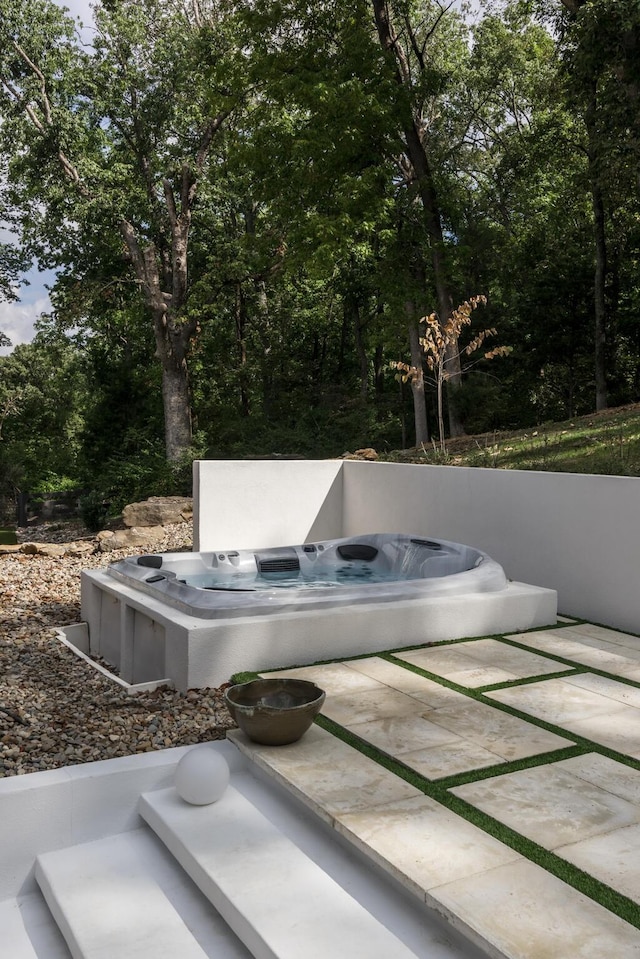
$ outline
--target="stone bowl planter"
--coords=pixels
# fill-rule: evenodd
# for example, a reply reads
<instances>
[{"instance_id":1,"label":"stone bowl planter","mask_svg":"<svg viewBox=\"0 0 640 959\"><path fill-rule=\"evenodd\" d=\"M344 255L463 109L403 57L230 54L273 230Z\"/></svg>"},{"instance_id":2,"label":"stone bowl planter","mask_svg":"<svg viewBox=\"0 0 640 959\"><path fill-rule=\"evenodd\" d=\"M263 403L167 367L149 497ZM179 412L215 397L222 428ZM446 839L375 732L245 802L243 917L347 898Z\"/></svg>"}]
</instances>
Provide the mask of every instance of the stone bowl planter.
<instances>
[{"instance_id":1,"label":"stone bowl planter","mask_svg":"<svg viewBox=\"0 0 640 959\"><path fill-rule=\"evenodd\" d=\"M299 740L308 729L324 703L326 693L312 682L289 678L260 679L228 688L225 692L226 704L235 722L252 741L266 745L285 745Z\"/></svg>"}]
</instances>

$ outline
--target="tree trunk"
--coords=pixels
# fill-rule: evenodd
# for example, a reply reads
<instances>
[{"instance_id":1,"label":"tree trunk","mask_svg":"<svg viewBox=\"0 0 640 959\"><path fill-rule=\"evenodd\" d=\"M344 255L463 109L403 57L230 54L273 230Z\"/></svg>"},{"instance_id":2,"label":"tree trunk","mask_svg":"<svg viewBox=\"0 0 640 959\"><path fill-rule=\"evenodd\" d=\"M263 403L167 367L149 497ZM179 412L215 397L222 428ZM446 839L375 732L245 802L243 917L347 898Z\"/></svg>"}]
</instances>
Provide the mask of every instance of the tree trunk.
<instances>
[{"instance_id":1,"label":"tree trunk","mask_svg":"<svg viewBox=\"0 0 640 959\"><path fill-rule=\"evenodd\" d=\"M164 293L160 273L161 260L153 243L141 248L133 226L127 221L122 219L120 226L141 291L152 316L156 346L156 354L162 366L162 389L164 412L166 455L169 462L175 462L190 449L192 438L191 404L186 356L189 345L196 329L196 321L180 322L176 317L176 309L182 308L183 302L176 302L172 295Z\"/></svg>"},{"instance_id":2,"label":"tree trunk","mask_svg":"<svg viewBox=\"0 0 640 959\"><path fill-rule=\"evenodd\" d=\"M192 427L188 381L186 374L186 366L170 364L163 364L162 383L162 392L164 408L165 440L167 461L175 463L184 455L191 445L192 439Z\"/></svg>"},{"instance_id":3,"label":"tree trunk","mask_svg":"<svg viewBox=\"0 0 640 959\"><path fill-rule=\"evenodd\" d=\"M422 370L423 357L419 339L419 330L416 322L414 304L408 302L405 307L405 311L409 318L408 328L411 359L411 366L418 371L416 376L411 380L411 386L414 410L415 432L415 446L419 447L429 443L429 436L425 396L423 369Z\"/></svg>"},{"instance_id":4,"label":"tree trunk","mask_svg":"<svg viewBox=\"0 0 640 959\"><path fill-rule=\"evenodd\" d=\"M445 324L453 309L453 300L450 289L441 216L437 194L427 150L419 126L419 117L413 116L403 122L403 135L408 159L413 171L423 208L426 228L430 243L432 269L438 304L438 312L441 323ZM395 79L397 84L408 91L411 74L410 68L392 24L387 0L372 0L374 15L381 47L387 56L395 60ZM451 395L461 384L461 369L457 349L451 349L445 363L449 398L449 427L451 436L462 435L464 431L456 411Z\"/></svg>"},{"instance_id":5,"label":"tree trunk","mask_svg":"<svg viewBox=\"0 0 640 959\"><path fill-rule=\"evenodd\" d=\"M363 325L361 319L359 304L356 296L352 294L347 294L344 298L344 308L347 319L351 323L354 333L354 339L360 374L360 395L363 399L367 399L369 380L369 365L362 334Z\"/></svg>"},{"instance_id":6,"label":"tree trunk","mask_svg":"<svg viewBox=\"0 0 640 959\"><path fill-rule=\"evenodd\" d=\"M607 409L608 405L606 371L607 312L606 306L605 285L607 265L607 252L606 247L604 206L601 191L597 185L593 183L592 190L594 217L595 247L596 258L594 282L594 300L595 328L594 332L595 348L594 356L596 395L596 411Z\"/></svg>"},{"instance_id":7,"label":"tree trunk","mask_svg":"<svg viewBox=\"0 0 640 959\"><path fill-rule=\"evenodd\" d=\"M384 396L385 382L384 351L382 344L377 344L374 352L373 365L373 370L374 388L376 399L380 399Z\"/></svg>"},{"instance_id":8,"label":"tree trunk","mask_svg":"<svg viewBox=\"0 0 640 959\"><path fill-rule=\"evenodd\" d=\"M589 143L589 170L594 226L595 269L594 274L594 359L596 394L595 399L597 412L608 408L606 374L606 341L607 321L606 290L607 256L605 210L598 166L598 151L596 121L597 104L595 84L593 94L585 115L585 121Z\"/></svg>"},{"instance_id":9,"label":"tree trunk","mask_svg":"<svg viewBox=\"0 0 640 959\"><path fill-rule=\"evenodd\" d=\"M262 402L263 414L268 421L271 417L274 392L273 383L273 364L271 359L272 341L271 318L266 284L263 278L254 278L254 285L257 328L262 346L261 367Z\"/></svg>"},{"instance_id":10,"label":"tree trunk","mask_svg":"<svg viewBox=\"0 0 640 959\"><path fill-rule=\"evenodd\" d=\"M246 304L241 283L237 282L236 286L235 307L235 328L237 352L239 368L240 402L242 416L247 418L250 414L250 403L248 390L246 382L246 366L247 362L246 343Z\"/></svg>"}]
</instances>

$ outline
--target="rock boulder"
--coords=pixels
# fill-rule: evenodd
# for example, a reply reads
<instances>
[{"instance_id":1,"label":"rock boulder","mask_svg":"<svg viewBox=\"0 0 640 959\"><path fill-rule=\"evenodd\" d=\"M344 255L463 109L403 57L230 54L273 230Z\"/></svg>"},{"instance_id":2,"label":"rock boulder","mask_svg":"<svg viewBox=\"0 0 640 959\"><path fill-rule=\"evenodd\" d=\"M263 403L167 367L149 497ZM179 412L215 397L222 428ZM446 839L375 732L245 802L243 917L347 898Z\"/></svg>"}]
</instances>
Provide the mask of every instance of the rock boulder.
<instances>
[{"instance_id":1,"label":"rock boulder","mask_svg":"<svg viewBox=\"0 0 640 959\"><path fill-rule=\"evenodd\" d=\"M168 497L152 497L145 501L128 505L123 510L122 519L126 527L161 527L166 525L187 522L192 518L192 499L188 497L170 496Z\"/></svg>"},{"instance_id":2,"label":"rock boulder","mask_svg":"<svg viewBox=\"0 0 640 959\"><path fill-rule=\"evenodd\" d=\"M97 538L100 551L105 552L132 547L141 547L145 549L154 549L164 538L165 532L162 526L148 526L143 528L133 527L113 532L105 531L98 534Z\"/></svg>"}]
</instances>

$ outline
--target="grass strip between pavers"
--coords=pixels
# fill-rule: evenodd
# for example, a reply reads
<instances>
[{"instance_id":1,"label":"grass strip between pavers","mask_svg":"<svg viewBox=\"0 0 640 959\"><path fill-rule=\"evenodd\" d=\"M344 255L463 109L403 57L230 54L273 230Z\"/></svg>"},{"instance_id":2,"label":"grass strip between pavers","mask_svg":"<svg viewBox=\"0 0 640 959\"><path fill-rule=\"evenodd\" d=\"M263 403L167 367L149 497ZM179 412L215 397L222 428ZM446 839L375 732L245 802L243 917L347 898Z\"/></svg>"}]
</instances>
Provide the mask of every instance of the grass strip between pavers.
<instances>
[{"instance_id":1,"label":"grass strip between pavers","mask_svg":"<svg viewBox=\"0 0 640 959\"><path fill-rule=\"evenodd\" d=\"M448 781L430 781L397 759L389 756L343 727L324 716L319 716L314 720L320 727L410 784L424 794L517 852L635 927L640 929L640 911L636 902L553 853L448 791L450 787ZM512 767L516 764L504 764Z\"/></svg>"},{"instance_id":2,"label":"grass strip between pavers","mask_svg":"<svg viewBox=\"0 0 640 959\"><path fill-rule=\"evenodd\" d=\"M640 908L636 902L459 797L448 791L454 787L537 766L552 764L574 756L594 752L634 769L640 769L640 761L506 704L484 696L490 691L586 673L593 673L636 688L640 687L640 683L521 643L515 638L499 634L485 637L470 637L408 647L396 647L384 652L326 660L313 665L329 664L378 657L460 694L569 740L573 745L513 761L507 761L430 781L397 758L391 756L327 717L320 715L315 718L315 723L350 746L404 780L432 799L481 829L640 930ZM556 673L527 677L476 688L466 687L402 659L401 654L411 650L468 643L490 638L527 652L532 651L565 667ZM231 677L234 683L247 682L261 677L259 672L241 672ZM581 624L574 622L534 630L541 631ZM306 668L302 665L284 667L280 669ZM279 672L278 668L264 672Z\"/></svg>"},{"instance_id":3,"label":"grass strip between pavers","mask_svg":"<svg viewBox=\"0 0 640 959\"><path fill-rule=\"evenodd\" d=\"M496 683L473 687L476 692L482 694L503 689L507 689L511 687L537 683L543 680L561 679L591 671L586 667L568 668L556 672L536 675L498 682Z\"/></svg>"},{"instance_id":4,"label":"grass strip between pavers","mask_svg":"<svg viewBox=\"0 0 640 959\"><path fill-rule=\"evenodd\" d=\"M489 766L471 769L439 777L433 780L427 780L438 784L442 788L447 789L505 775L540 766L553 764L592 752L590 745L583 745L575 744L559 749L519 758L515 760L502 760Z\"/></svg>"}]
</instances>

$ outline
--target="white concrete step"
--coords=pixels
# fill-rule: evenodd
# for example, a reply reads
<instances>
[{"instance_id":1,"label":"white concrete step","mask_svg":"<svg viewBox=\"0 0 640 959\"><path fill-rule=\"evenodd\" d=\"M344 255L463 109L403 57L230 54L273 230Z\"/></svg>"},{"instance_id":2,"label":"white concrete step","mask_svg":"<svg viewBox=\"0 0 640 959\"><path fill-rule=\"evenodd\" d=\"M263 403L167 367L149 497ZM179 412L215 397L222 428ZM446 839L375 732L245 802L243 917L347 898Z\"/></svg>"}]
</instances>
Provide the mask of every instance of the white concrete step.
<instances>
[{"instance_id":1,"label":"white concrete step","mask_svg":"<svg viewBox=\"0 0 640 959\"><path fill-rule=\"evenodd\" d=\"M36 859L36 879L74 959L206 959L207 954L194 937L149 868L146 855L148 842L137 830L113 837L43 854ZM26 952L23 959L32 959L33 954Z\"/></svg>"},{"instance_id":2,"label":"white concrete step","mask_svg":"<svg viewBox=\"0 0 640 959\"><path fill-rule=\"evenodd\" d=\"M409 949L306 855L249 801L230 786L218 802L205 806L191 806L184 802L172 788L145 794L140 799L139 812L156 833L256 959L373 959L416 959Z\"/></svg>"},{"instance_id":3,"label":"white concrete step","mask_svg":"<svg viewBox=\"0 0 640 959\"><path fill-rule=\"evenodd\" d=\"M15 899L11 899L0 902L0 916L1 944L2 954L12 959L37 959L37 954L25 927L19 902Z\"/></svg>"},{"instance_id":4,"label":"white concrete step","mask_svg":"<svg viewBox=\"0 0 640 959\"><path fill-rule=\"evenodd\" d=\"M40 892L36 891L0 902L0 956L5 959L71 959L71 954Z\"/></svg>"}]
</instances>

